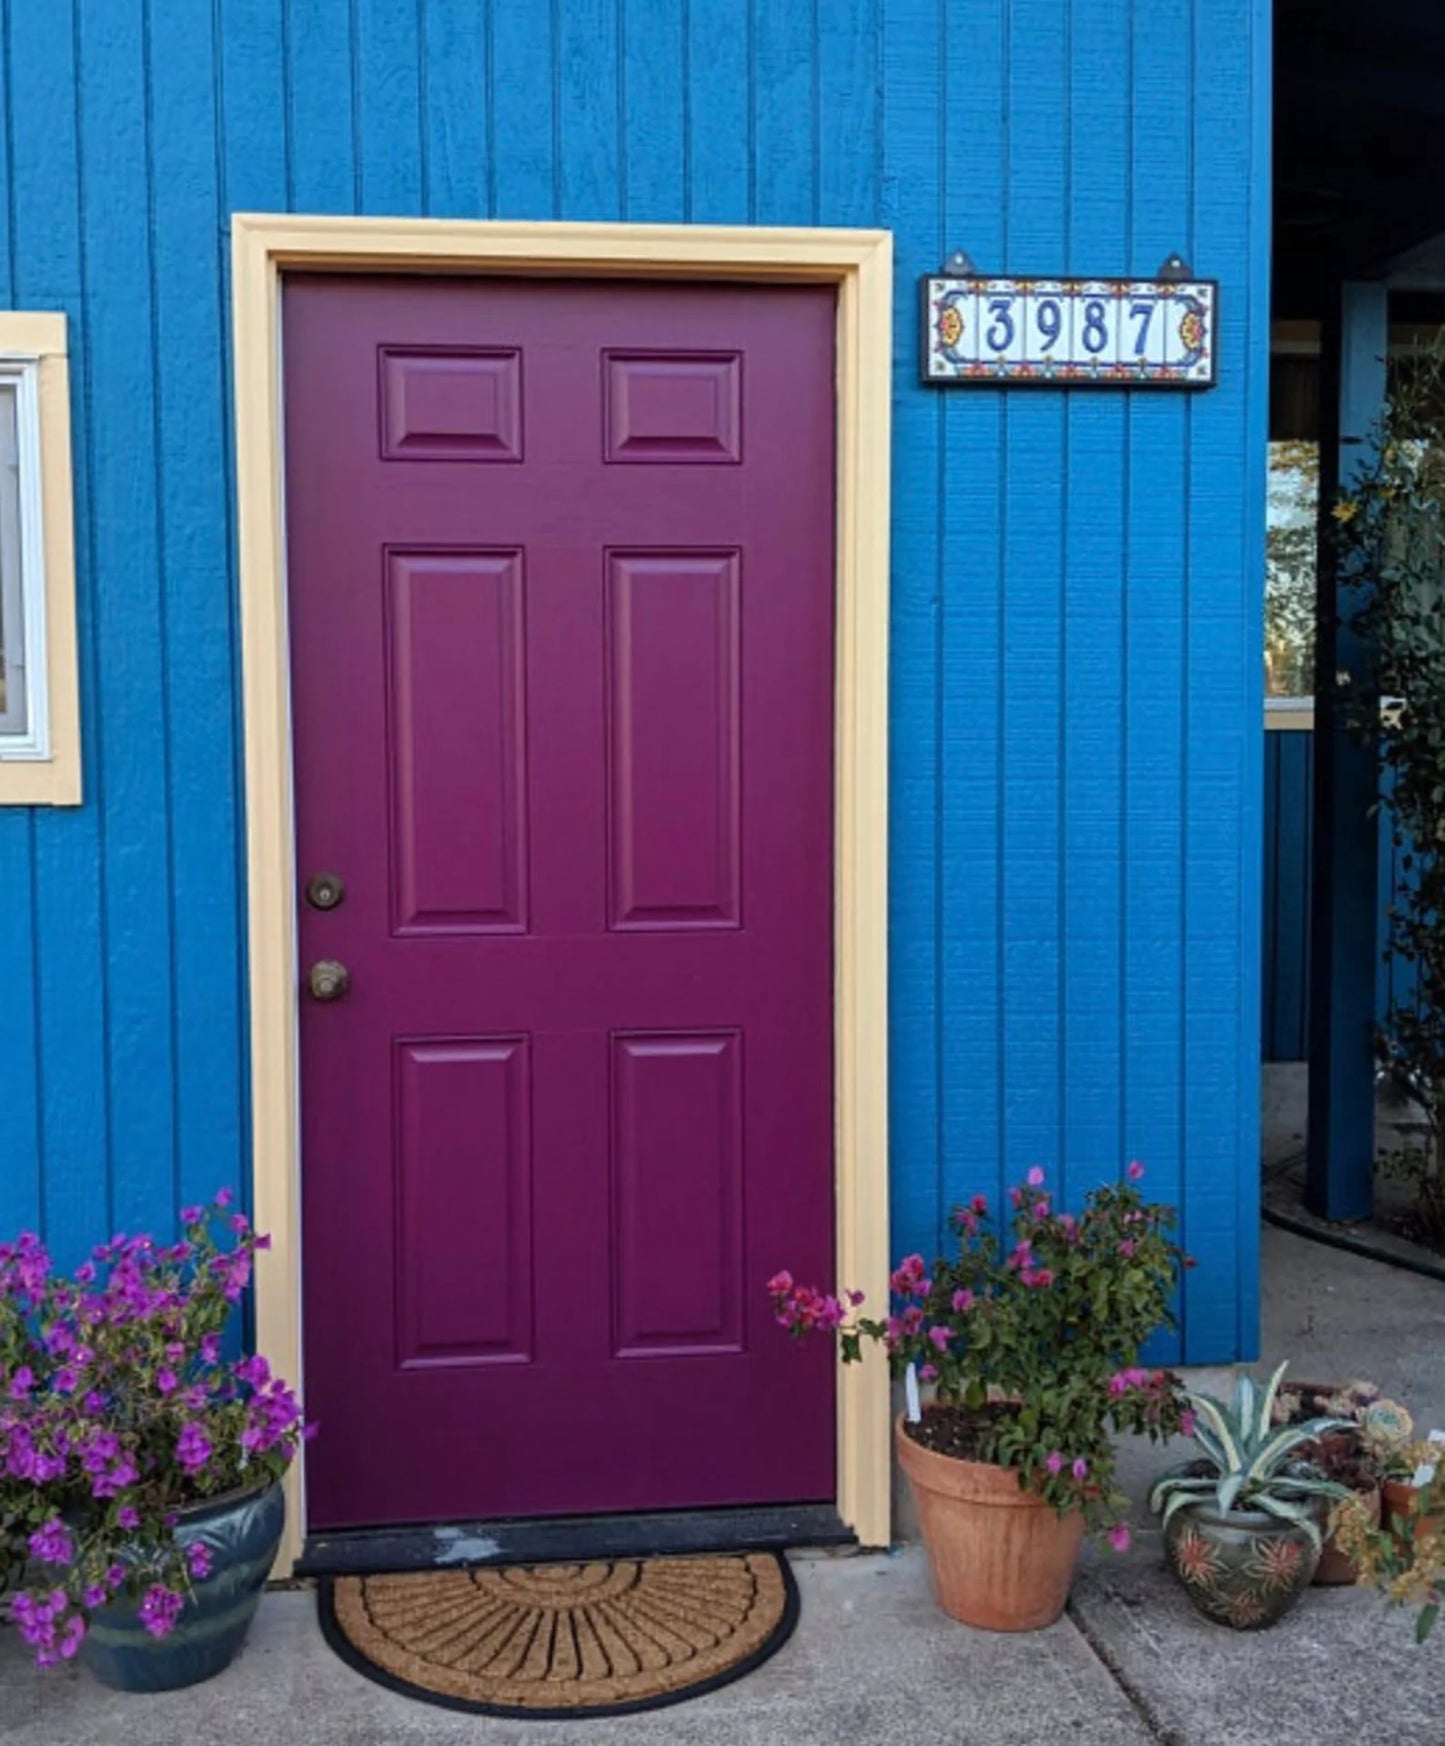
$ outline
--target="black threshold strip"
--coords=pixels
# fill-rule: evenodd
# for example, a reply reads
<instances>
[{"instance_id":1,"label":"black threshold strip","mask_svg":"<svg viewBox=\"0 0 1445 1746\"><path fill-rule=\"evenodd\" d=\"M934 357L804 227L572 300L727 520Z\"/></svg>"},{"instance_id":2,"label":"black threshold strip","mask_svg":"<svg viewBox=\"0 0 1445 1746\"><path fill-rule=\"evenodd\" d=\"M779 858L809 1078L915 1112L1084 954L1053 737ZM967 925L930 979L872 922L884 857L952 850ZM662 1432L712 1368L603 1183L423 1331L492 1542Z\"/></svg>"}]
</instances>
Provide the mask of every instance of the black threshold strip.
<instances>
[{"instance_id":1,"label":"black threshold strip","mask_svg":"<svg viewBox=\"0 0 1445 1746\"><path fill-rule=\"evenodd\" d=\"M583 1561L617 1558L856 1545L856 1536L843 1523L833 1505L809 1505L723 1508L642 1514L473 1522L326 1532L310 1535L293 1574L304 1577L390 1573L451 1567Z\"/></svg>"}]
</instances>

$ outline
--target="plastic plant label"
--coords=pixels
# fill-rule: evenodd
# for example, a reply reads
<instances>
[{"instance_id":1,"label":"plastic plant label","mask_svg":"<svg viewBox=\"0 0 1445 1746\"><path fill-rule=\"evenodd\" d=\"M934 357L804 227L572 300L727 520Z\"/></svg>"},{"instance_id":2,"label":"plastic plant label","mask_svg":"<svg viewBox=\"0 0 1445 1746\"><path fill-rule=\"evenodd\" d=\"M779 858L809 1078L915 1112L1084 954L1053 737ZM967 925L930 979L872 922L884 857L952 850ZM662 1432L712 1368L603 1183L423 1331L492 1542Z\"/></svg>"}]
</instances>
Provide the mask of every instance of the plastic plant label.
<instances>
[{"instance_id":1,"label":"plastic plant label","mask_svg":"<svg viewBox=\"0 0 1445 1746\"><path fill-rule=\"evenodd\" d=\"M910 1423L917 1423L921 1421L921 1402L916 1367L910 1362L905 1373L905 1393L907 1418Z\"/></svg>"}]
</instances>

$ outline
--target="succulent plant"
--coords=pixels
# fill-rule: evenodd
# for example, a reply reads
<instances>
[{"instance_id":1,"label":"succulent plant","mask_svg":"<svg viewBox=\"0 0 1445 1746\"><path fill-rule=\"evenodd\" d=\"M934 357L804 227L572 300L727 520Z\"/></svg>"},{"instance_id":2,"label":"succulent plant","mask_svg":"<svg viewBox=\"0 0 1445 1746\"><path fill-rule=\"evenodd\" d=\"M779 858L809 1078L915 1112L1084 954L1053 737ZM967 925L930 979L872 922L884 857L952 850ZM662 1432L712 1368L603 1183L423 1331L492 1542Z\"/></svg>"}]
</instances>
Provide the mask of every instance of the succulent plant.
<instances>
[{"instance_id":1,"label":"succulent plant","mask_svg":"<svg viewBox=\"0 0 1445 1746\"><path fill-rule=\"evenodd\" d=\"M1328 1479L1300 1456L1301 1449L1331 1431L1356 1428L1354 1419L1318 1417L1302 1424L1281 1426L1273 1423L1273 1412L1287 1364L1281 1363L1262 1392L1248 1375L1240 1377L1232 1407L1208 1395L1185 1390L1193 1418L1193 1436L1204 1458L1192 1470L1170 1474L1158 1481L1150 1494L1150 1508L1161 1515L1164 1528L1178 1511L1205 1507L1224 1515L1236 1510L1261 1511L1302 1528L1318 1549L1323 1540L1318 1499L1338 1500L1348 1496L1346 1488Z\"/></svg>"},{"instance_id":2,"label":"succulent plant","mask_svg":"<svg viewBox=\"0 0 1445 1746\"><path fill-rule=\"evenodd\" d=\"M1381 1469L1388 1475L1402 1475L1412 1470L1415 1464L1411 1457L1411 1446L1414 1435L1414 1422L1408 1411L1394 1400L1382 1399L1370 1404L1361 1416L1360 1429L1365 1444Z\"/></svg>"}]
</instances>

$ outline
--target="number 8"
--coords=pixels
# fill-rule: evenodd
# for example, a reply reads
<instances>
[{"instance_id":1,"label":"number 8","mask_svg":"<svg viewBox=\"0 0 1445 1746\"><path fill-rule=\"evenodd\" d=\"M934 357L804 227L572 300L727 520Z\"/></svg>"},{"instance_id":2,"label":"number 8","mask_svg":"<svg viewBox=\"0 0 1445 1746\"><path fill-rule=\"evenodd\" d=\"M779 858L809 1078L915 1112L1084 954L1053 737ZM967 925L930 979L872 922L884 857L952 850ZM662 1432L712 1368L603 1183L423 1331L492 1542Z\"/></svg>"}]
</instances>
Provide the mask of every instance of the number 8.
<instances>
[{"instance_id":1,"label":"number 8","mask_svg":"<svg viewBox=\"0 0 1445 1746\"><path fill-rule=\"evenodd\" d=\"M1084 306L1085 321L1082 338L1085 349L1095 355L1102 353L1108 344L1108 332L1105 322L1105 303L1100 299L1095 298L1087 301Z\"/></svg>"}]
</instances>

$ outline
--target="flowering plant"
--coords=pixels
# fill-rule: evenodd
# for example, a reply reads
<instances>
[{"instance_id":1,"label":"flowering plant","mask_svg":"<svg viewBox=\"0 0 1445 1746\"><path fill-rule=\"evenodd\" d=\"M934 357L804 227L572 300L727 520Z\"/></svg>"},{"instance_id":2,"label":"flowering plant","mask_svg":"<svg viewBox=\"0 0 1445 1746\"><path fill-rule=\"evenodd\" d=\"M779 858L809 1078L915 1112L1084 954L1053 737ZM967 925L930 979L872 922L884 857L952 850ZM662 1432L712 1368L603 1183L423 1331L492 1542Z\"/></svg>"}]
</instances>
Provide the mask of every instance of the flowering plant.
<instances>
[{"instance_id":1,"label":"flowering plant","mask_svg":"<svg viewBox=\"0 0 1445 1746\"><path fill-rule=\"evenodd\" d=\"M1440 1463L1440 1446L1426 1443L1415 1445L1412 1451L1431 1474L1427 1483L1415 1489L1408 1512L1394 1520L1390 1527L1379 1528L1360 1499L1352 1499L1341 1505L1333 1522L1337 1541L1358 1567L1360 1585L1378 1590L1394 1606L1418 1606L1415 1628L1417 1641L1424 1643L1436 1626L1445 1602L1445 1464Z\"/></svg>"},{"instance_id":2,"label":"flowering plant","mask_svg":"<svg viewBox=\"0 0 1445 1746\"><path fill-rule=\"evenodd\" d=\"M1058 1210L1041 1168L1012 1190L1007 1224L995 1221L983 1195L951 1214L959 1251L927 1265L921 1255L907 1256L892 1275L893 1311L881 1321L858 1315L861 1293L824 1294L780 1272L768 1285L778 1321L798 1337L817 1330L836 1333L845 1362L861 1359L864 1340L883 1344L896 1376L915 1364L920 1381L934 1385L936 1405L906 1432L927 1447L1015 1470L1024 1484L1063 1513L1076 1507L1122 1551L1129 1543L1122 1517L1128 1500L1115 1488L1113 1433L1128 1431L1159 1439L1191 1426L1173 1374L1139 1366L1139 1348L1156 1329L1173 1324L1169 1303L1181 1269L1191 1263L1173 1239L1176 1215L1170 1206L1145 1203L1137 1186L1144 1168L1135 1162L1122 1182L1093 1189L1078 1216Z\"/></svg>"},{"instance_id":3,"label":"flowering plant","mask_svg":"<svg viewBox=\"0 0 1445 1746\"><path fill-rule=\"evenodd\" d=\"M232 1491L265 1486L286 1472L303 1431L297 1398L258 1355L233 1362L222 1356L222 1330L249 1281L256 1249L267 1247L223 1189L212 1206L184 1208L185 1238L165 1248L146 1237L116 1236L69 1278L56 1275L44 1246L32 1233L0 1246L0 1588L19 1581L9 1612L42 1666L74 1657L93 1612L122 1593L139 1598L144 1625L158 1638L173 1629L194 1583L209 1575L209 1553L198 1543L183 1552L174 1533L180 1508Z\"/></svg>"}]
</instances>

